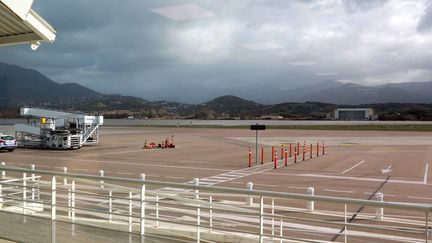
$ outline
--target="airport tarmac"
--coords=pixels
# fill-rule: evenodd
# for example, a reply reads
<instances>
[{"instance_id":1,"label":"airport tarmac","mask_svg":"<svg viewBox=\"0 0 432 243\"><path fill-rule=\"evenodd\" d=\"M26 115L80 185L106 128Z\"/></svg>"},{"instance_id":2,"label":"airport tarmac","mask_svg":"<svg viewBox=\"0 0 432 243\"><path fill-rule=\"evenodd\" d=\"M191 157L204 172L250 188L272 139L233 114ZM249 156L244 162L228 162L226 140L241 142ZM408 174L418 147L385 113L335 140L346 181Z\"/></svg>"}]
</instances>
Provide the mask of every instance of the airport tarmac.
<instances>
[{"instance_id":1,"label":"airport tarmac","mask_svg":"<svg viewBox=\"0 0 432 243\"><path fill-rule=\"evenodd\" d=\"M99 170L104 170L106 176L138 178L140 173L145 173L148 179L177 182L188 182L196 177L208 185L246 188L246 182L254 182L254 189L300 193L306 193L307 187L315 187L315 195L324 195L353 198L368 199L378 190L384 194L385 201L432 203L432 183L429 166L432 161L432 133L425 132L337 131L292 130L268 130L260 132L260 145L265 145L265 165L253 164L253 168L248 168L248 148L255 149L255 132L247 129L221 128L155 128L133 127L106 127L101 130L101 142L97 145L84 147L80 150L60 151L19 149L12 153L0 152L0 160L7 164L27 168L34 163L37 169L59 171L66 166L69 172L97 175ZM271 146L276 146L279 153L281 144L304 142L315 144L326 141L326 154L306 161L301 161L285 166L281 159L278 169L274 169L270 161ZM145 141L160 143L167 138L173 136L176 149L160 149L150 150L142 149Z\"/></svg>"}]
</instances>

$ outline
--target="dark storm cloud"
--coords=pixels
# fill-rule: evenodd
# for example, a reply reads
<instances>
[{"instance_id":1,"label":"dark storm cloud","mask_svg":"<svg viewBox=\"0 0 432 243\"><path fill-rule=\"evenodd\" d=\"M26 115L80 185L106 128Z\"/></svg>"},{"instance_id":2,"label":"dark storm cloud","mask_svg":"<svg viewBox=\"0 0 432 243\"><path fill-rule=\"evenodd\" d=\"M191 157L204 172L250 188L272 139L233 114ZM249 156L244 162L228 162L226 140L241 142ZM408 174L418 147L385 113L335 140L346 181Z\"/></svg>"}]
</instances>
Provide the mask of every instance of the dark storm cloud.
<instances>
[{"instance_id":1,"label":"dark storm cloud","mask_svg":"<svg viewBox=\"0 0 432 243\"><path fill-rule=\"evenodd\" d=\"M432 53L430 49L432 37L428 30L431 25L431 8L426 1L390 1L356 0L336 1L238 0L221 1L211 0L194 0L188 1L172 0L162 1L154 0L138 1L36 0L33 8L52 24L58 31L56 43L43 45L34 53L27 45L0 48L0 62L13 63L38 70L58 82L76 82L103 92L141 96L148 99L164 99L191 102L199 102L223 94L239 94L251 98L266 95L274 89L282 90L327 79L368 84L409 81L429 81L431 76ZM171 19L150 10L168 7L175 14L175 6L189 6L195 4L194 11L201 8L208 12L198 19L181 13L182 20Z\"/></svg>"},{"instance_id":2,"label":"dark storm cloud","mask_svg":"<svg viewBox=\"0 0 432 243\"><path fill-rule=\"evenodd\" d=\"M420 32L430 32L432 29L432 4L429 4L427 8L426 8L422 17L420 19L417 28Z\"/></svg>"}]
</instances>

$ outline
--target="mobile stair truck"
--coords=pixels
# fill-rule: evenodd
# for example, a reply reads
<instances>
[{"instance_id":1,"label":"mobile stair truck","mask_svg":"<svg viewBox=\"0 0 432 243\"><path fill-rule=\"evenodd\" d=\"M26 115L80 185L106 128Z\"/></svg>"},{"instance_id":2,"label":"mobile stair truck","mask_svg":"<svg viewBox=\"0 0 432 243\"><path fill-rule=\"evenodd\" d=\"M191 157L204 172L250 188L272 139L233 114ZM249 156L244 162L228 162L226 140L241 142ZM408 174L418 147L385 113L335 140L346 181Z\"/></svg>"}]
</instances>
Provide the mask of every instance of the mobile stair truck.
<instances>
[{"instance_id":1,"label":"mobile stair truck","mask_svg":"<svg viewBox=\"0 0 432 243\"><path fill-rule=\"evenodd\" d=\"M72 113L60 111L36 108L25 107L20 109L20 115L27 119L27 124L15 124L15 133L18 147L23 148L33 148L56 149L62 150L71 149L78 149L85 145L98 143L100 126L103 125L103 116L98 116Z\"/></svg>"}]
</instances>

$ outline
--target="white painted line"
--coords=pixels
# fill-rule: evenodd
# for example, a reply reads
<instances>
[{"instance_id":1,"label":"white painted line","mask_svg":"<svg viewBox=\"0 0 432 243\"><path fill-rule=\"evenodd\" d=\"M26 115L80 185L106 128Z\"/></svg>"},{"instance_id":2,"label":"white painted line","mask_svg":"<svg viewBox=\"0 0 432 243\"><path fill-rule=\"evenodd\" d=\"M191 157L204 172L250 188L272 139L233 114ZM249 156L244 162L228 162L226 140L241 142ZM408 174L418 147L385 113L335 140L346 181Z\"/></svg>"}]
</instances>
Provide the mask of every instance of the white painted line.
<instances>
[{"instance_id":1,"label":"white painted line","mask_svg":"<svg viewBox=\"0 0 432 243\"><path fill-rule=\"evenodd\" d=\"M212 177L210 178L215 178L219 181L220 181L223 180L221 181L233 179L230 177Z\"/></svg>"},{"instance_id":2,"label":"white painted line","mask_svg":"<svg viewBox=\"0 0 432 243\"><path fill-rule=\"evenodd\" d=\"M88 155L81 157L78 158L96 157L107 155L120 154L128 153L143 152L148 150L142 149L138 149L140 150L135 150L121 151L109 152L98 154L94 154Z\"/></svg>"},{"instance_id":3,"label":"white painted line","mask_svg":"<svg viewBox=\"0 0 432 243\"><path fill-rule=\"evenodd\" d=\"M199 184L202 185L210 185L214 183L210 182L201 182L200 180Z\"/></svg>"},{"instance_id":4,"label":"white painted line","mask_svg":"<svg viewBox=\"0 0 432 243\"><path fill-rule=\"evenodd\" d=\"M220 179L212 179L210 176L209 178L204 178L199 180L202 181L207 181L212 182L216 181L217 182L222 180Z\"/></svg>"},{"instance_id":5,"label":"white painted line","mask_svg":"<svg viewBox=\"0 0 432 243\"><path fill-rule=\"evenodd\" d=\"M146 174L146 176L155 177L161 177L158 175Z\"/></svg>"},{"instance_id":6,"label":"white painted line","mask_svg":"<svg viewBox=\"0 0 432 243\"><path fill-rule=\"evenodd\" d=\"M236 173L232 172L233 173L226 173L223 175L230 176L242 176L247 174L249 173L242 173L244 172L240 173Z\"/></svg>"},{"instance_id":7,"label":"white painted line","mask_svg":"<svg viewBox=\"0 0 432 243\"><path fill-rule=\"evenodd\" d=\"M284 173L280 173L266 172L272 169L268 169L260 172L261 173L269 175L285 176L302 177L318 178L337 179L344 180L361 181L380 182L384 182L385 180L386 179L372 178L358 177L340 176L336 176L320 174L300 174ZM388 183L407 184L421 185L425 185L423 181L400 180L395 179L391 179L387 181ZM428 185L428 186L432 184L425 184Z\"/></svg>"},{"instance_id":8,"label":"white painted line","mask_svg":"<svg viewBox=\"0 0 432 243\"><path fill-rule=\"evenodd\" d=\"M383 194L385 198L386 197L394 197L397 195L391 194ZM375 193L373 192L365 192L362 194L366 195L370 195Z\"/></svg>"},{"instance_id":9,"label":"white painted line","mask_svg":"<svg viewBox=\"0 0 432 243\"><path fill-rule=\"evenodd\" d=\"M294 189L298 189L305 190L308 188L302 187L298 187L290 186L286 186L286 188Z\"/></svg>"},{"instance_id":10,"label":"white painted line","mask_svg":"<svg viewBox=\"0 0 432 243\"><path fill-rule=\"evenodd\" d=\"M85 163L89 163L87 162L93 163L110 164L129 165L133 165L145 167L151 167L172 168L184 169L195 170L216 171L224 172L228 172L230 170L224 169L209 168L201 167L180 166L166 165L162 165L155 163L148 163L146 164L142 163L138 163L115 161L93 160L84 159L76 158L60 158L58 159L64 160L80 162ZM50 159L52 160L56 158L44 156L39 156L38 158L46 159ZM23 157L29 157L33 158L35 156L31 155L20 155Z\"/></svg>"},{"instance_id":11,"label":"white painted line","mask_svg":"<svg viewBox=\"0 0 432 243\"><path fill-rule=\"evenodd\" d=\"M408 198L419 199L428 200L432 200L432 198L424 197L419 197L411 196L407 196Z\"/></svg>"},{"instance_id":12,"label":"white painted line","mask_svg":"<svg viewBox=\"0 0 432 243\"><path fill-rule=\"evenodd\" d=\"M113 172L117 174L128 175L133 175L133 173L121 172Z\"/></svg>"},{"instance_id":13,"label":"white painted line","mask_svg":"<svg viewBox=\"0 0 432 243\"><path fill-rule=\"evenodd\" d=\"M271 187L279 187L276 185L262 184L254 184L258 186Z\"/></svg>"},{"instance_id":14,"label":"white painted line","mask_svg":"<svg viewBox=\"0 0 432 243\"><path fill-rule=\"evenodd\" d=\"M241 177L248 175L248 174L237 175L223 174L224 177L228 177L230 179L234 178Z\"/></svg>"},{"instance_id":15,"label":"white painted line","mask_svg":"<svg viewBox=\"0 0 432 243\"><path fill-rule=\"evenodd\" d=\"M340 173L344 174L349 171L360 165L366 161L364 160L360 162L350 168L349 168L346 170Z\"/></svg>"},{"instance_id":16,"label":"white painted line","mask_svg":"<svg viewBox=\"0 0 432 243\"><path fill-rule=\"evenodd\" d=\"M37 167L50 168L51 168L51 166L39 165L35 166Z\"/></svg>"},{"instance_id":17,"label":"white painted line","mask_svg":"<svg viewBox=\"0 0 432 243\"><path fill-rule=\"evenodd\" d=\"M176 177L172 176L174 177L168 176L167 176L164 178L171 179L187 179L183 177Z\"/></svg>"},{"instance_id":18,"label":"white painted line","mask_svg":"<svg viewBox=\"0 0 432 243\"><path fill-rule=\"evenodd\" d=\"M87 172L90 170L86 169L80 169L78 168L74 169L76 168L72 169L78 171L83 171Z\"/></svg>"},{"instance_id":19,"label":"white painted line","mask_svg":"<svg viewBox=\"0 0 432 243\"><path fill-rule=\"evenodd\" d=\"M423 183L426 184L427 184L428 171L429 167L429 163L428 162L425 166L424 178Z\"/></svg>"},{"instance_id":20,"label":"white painted line","mask_svg":"<svg viewBox=\"0 0 432 243\"><path fill-rule=\"evenodd\" d=\"M325 189L324 190L324 191L331 192L346 193L354 193L354 191L349 191L339 190Z\"/></svg>"}]
</instances>

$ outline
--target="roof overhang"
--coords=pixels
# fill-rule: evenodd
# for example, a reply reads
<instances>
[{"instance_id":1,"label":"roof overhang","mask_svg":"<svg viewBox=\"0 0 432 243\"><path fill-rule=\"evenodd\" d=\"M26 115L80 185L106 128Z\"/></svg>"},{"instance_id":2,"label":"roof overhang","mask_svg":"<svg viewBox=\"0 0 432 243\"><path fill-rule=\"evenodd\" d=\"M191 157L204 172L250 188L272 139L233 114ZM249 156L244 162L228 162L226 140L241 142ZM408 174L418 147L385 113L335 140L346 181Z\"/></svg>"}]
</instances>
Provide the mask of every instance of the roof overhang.
<instances>
[{"instance_id":1,"label":"roof overhang","mask_svg":"<svg viewBox=\"0 0 432 243\"><path fill-rule=\"evenodd\" d=\"M32 49L37 49L41 42L46 42L50 43L54 42L56 36L56 32L52 26L48 23L34 11L31 8L33 0L0 0L0 46L6 45L23 44L28 43L32 44Z\"/></svg>"}]
</instances>

